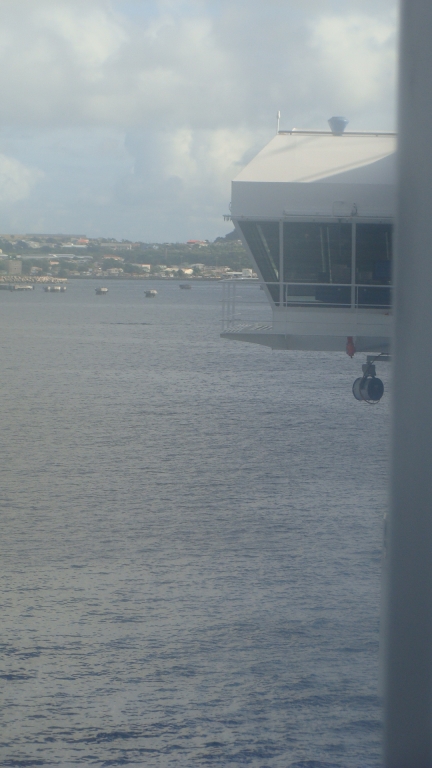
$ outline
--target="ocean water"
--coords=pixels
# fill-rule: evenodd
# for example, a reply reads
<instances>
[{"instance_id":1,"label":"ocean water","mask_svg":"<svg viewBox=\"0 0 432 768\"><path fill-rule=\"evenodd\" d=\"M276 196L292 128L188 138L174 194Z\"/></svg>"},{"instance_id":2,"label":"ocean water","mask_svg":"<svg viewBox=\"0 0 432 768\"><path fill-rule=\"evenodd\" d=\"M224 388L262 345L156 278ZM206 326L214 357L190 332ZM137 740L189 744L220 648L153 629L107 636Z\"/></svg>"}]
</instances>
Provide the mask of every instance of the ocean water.
<instances>
[{"instance_id":1,"label":"ocean water","mask_svg":"<svg viewBox=\"0 0 432 768\"><path fill-rule=\"evenodd\" d=\"M147 766L151 768L207 766L252 766L256 768L349 768L380 765L381 713L377 687L382 523L387 501L389 394L375 407L357 403L350 392L353 379L360 374L363 356L277 352L258 346L220 340L221 285L195 282L191 291L180 291L176 282L154 282L159 297L146 301L143 283L111 281L107 297L95 297L93 281L72 281L65 295L45 294L41 289L21 294L0 292L1 502L1 667L2 711L1 766ZM249 286L243 298L254 302L260 320L268 314L257 286ZM383 364L379 371L389 391L391 373Z\"/></svg>"}]
</instances>

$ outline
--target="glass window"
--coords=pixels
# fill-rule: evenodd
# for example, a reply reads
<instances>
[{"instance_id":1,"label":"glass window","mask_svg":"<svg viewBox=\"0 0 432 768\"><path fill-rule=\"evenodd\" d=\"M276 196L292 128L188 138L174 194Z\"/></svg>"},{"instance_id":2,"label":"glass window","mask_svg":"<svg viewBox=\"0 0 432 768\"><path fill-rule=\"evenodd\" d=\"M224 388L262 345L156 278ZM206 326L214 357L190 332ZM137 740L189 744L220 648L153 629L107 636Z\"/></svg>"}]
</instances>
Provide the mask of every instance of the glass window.
<instances>
[{"instance_id":1,"label":"glass window","mask_svg":"<svg viewBox=\"0 0 432 768\"><path fill-rule=\"evenodd\" d=\"M240 227L263 279L267 286L270 293L275 303L279 303L279 288L276 284L279 279L279 226L278 222L249 222L240 222Z\"/></svg>"},{"instance_id":2,"label":"glass window","mask_svg":"<svg viewBox=\"0 0 432 768\"><path fill-rule=\"evenodd\" d=\"M352 231L351 224L325 224L292 222L284 224L284 282L350 284L351 278Z\"/></svg>"},{"instance_id":3,"label":"glass window","mask_svg":"<svg viewBox=\"0 0 432 768\"><path fill-rule=\"evenodd\" d=\"M312 306L351 306L351 273L353 224L345 223L288 222L283 223L283 275L279 275L279 223L274 221L247 221L239 224L261 275L275 304L279 304L280 296L279 278L285 283L282 292L283 305ZM356 223L356 237L355 306L387 308L391 306L392 232L391 224Z\"/></svg>"},{"instance_id":4,"label":"glass window","mask_svg":"<svg viewBox=\"0 0 432 768\"><path fill-rule=\"evenodd\" d=\"M391 285L392 255L392 228L390 224L361 224L356 224L356 283L360 286L355 289L357 306L375 308L386 308L392 305L391 287L382 287Z\"/></svg>"},{"instance_id":5,"label":"glass window","mask_svg":"<svg viewBox=\"0 0 432 768\"><path fill-rule=\"evenodd\" d=\"M392 252L392 228L390 224L356 224L356 283L366 285L391 285Z\"/></svg>"}]
</instances>

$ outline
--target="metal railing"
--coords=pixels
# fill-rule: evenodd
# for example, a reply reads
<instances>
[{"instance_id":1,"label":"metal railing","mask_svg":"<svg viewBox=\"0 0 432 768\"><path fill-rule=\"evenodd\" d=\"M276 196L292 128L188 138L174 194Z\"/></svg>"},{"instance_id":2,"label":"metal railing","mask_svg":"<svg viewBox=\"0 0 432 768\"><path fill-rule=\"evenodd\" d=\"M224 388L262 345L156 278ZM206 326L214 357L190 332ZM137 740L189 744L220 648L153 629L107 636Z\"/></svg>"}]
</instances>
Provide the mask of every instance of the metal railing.
<instances>
[{"instance_id":1,"label":"metal railing","mask_svg":"<svg viewBox=\"0 0 432 768\"><path fill-rule=\"evenodd\" d=\"M275 305L287 307L293 306L329 308L372 309L390 309L392 305L392 286L383 284L365 284L292 282L263 282L268 294Z\"/></svg>"},{"instance_id":2,"label":"metal railing","mask_svg":"<svg viewBox=\"0 0 432 768\"><path fill-rule=\"evenodd\" d=\"M372 309L390 310L392 305L392 286L386 285L327 283L271 282L263 282L234 279L222 281L222 330L248 326L249 330L261 328L273 323L270 314L271 306L289 308L293 307L304 308L365 310Z\"/></svg>"},{"instance_id":3,"label":"metal railing","mask_svg":"<svg viewBox=\"0 0 432 768\"><path fill-rule=\"evenodd\" d=\"M272 325L271 305L260 281L256 280L244 279L230 279L222 281L222 331L235 327L245 326L259 328L265 326Z\"/></svg>"}]
</instances>

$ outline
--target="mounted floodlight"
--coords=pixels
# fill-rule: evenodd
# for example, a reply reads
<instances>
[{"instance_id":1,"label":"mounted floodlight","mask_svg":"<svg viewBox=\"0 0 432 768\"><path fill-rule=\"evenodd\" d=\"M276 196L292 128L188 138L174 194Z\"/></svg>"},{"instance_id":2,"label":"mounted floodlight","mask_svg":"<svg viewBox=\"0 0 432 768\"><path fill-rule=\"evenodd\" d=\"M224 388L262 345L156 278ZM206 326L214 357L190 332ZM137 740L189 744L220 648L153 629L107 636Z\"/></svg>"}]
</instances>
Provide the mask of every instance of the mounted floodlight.
<instances>
[{"instance_id":1,"label":"mounted floodlight","mask_svg":"<svg viewBox=\"0 0 432 768\"><path fill-rule=\"evenodd\" d=\"M342 135L349 121L345 117L341 116L332 116L328 121L331 130L334 135Z\"/></svg>"}]
</instances>

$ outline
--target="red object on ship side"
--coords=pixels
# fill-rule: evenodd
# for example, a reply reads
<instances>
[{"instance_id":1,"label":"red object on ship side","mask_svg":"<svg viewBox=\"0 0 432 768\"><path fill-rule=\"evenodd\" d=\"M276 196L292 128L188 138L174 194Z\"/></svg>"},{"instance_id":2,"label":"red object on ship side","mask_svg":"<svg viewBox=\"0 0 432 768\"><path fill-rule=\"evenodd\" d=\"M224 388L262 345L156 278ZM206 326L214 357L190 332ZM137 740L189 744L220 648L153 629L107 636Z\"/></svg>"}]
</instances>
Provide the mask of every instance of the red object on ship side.
<instances>
[{"instance_id":1,"label":"red object on ship side","mask_svg":"<svg viewBox=\"0 0 432 768\"><path fill-rule=\"evenodd\" d=\"M353 337L349 336L348 338L347 336L346 351L347 355L351 358L353 357L356 351L355 345L354 342Z\"/></svg>"}]
</instances>

